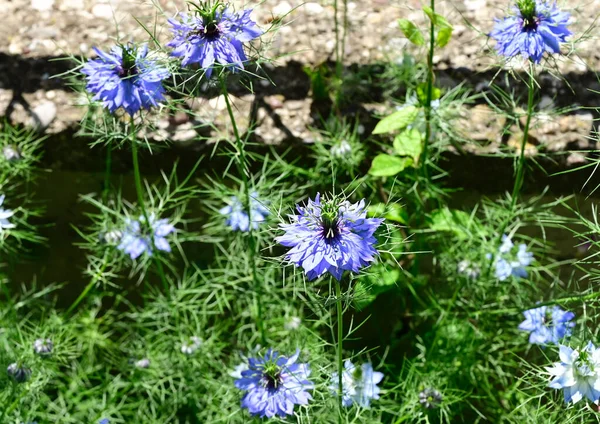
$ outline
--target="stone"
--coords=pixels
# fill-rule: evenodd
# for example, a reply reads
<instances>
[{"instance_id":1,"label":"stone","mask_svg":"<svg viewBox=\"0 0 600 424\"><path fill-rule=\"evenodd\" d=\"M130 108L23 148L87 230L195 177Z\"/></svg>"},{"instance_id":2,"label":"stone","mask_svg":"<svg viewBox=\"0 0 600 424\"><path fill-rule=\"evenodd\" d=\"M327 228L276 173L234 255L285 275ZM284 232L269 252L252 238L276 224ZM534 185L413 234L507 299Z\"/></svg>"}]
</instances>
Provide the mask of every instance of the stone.
<instances>
[{"instance_id":1,"label":"stone","mask_svg":"<svg viewBox=\"0 0 600 424\"><path fill-rule=\"evenodd\" d=\"M98 3L93 6L91 11L93 15L99 18L103 18L110 19L113 17L113 9L111 5L110 4Z\"/></svg>"},{"instance_id":2,"label":"stone","mask_svg":"<svg viewBox=\"0 0 600 424\"><path fill-rule=\"evenodd\" d=\"M57 109L55 104L51 101L43 101L33 108L31 112L32 114L32 126L40 131L47 129L56 117L57 113Z\"/></svg>"},{"instance_id":3,"label":"stone","mask_svg":"<svg viewBox=\"0 0 600 424\"><path fill-rule=\"evenodd\" d=\"M36 10L40 12L47 12L51 10L54 4L54 0L31 0L31 8Z\"/></svg>"},{"instance_id":4,"label":"stone","mask_svg":"<svg viewBox=\"0 0 600 424\"><path fill-rule=\"evenodd\" d=\"M279 3L272 9L273 16L278 17L282 17L286 15L291 12L293 8L288 2L284 1Z\"/></svg>"},{"instance_id":5,"label":"stone","mask_svg":"<svg viewBox=\"0 0 600 424\"><path fill-rule=\"evenodd\" d=\"M323 13L324 12L324 8L319 3L313 2L308 2L304 4L304 10L306 14L311 15L319 15Z\"/></svg>"}]
</instances>

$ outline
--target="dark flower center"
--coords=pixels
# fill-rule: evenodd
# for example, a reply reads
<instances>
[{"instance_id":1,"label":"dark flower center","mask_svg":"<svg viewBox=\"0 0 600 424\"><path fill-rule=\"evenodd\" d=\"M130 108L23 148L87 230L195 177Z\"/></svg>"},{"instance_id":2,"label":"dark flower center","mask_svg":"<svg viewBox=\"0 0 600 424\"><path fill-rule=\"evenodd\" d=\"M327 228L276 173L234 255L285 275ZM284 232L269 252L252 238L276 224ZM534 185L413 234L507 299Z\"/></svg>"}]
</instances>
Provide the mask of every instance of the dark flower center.
<instances>
[{"instance_id":1,"label":"dark flower center","mask_svg":"<svg viewBox=\"0 0 600 424\"><path fill-rule=\"evenodd\" d=\"M523 30L527 32L530 31L535 31L537 28L539 23L536 11L536 5L535 0L517 0L517 6L520 12L523 21L522 26Z\"/></svg>"},{"instance_id":2,"label":"dark flower center","mask_svg":"<svg viewBox=\"0 0 600 424\"><path fill-rule=\"evenodd\" d=\"M216 22L212 21L205 25L204 32L204 37L208 39L214 39L219 37L220 33L219 28Z\"/></svg>"},{"instance_id":3,"label":"dark flower center","mask_svg":"<svg viewBox=\"0 0 600 424\"><path fill-rule=\"evenodd\" d=\"M134 76L138 74L138 70L136 60L137 53L135 47L125 47L125 45L122 49L122 65L118 75L122 78L129 78Z\"/></svg>"},{"instance_id":4,"label":"dark flower center","mask_svg":"<svg viewBox=\"0 0 600 424\"><path fill-rule=\"evenodd\" d=\"M523 18L523 30L527 32L536 30L538 26L539 21L535 18Z\"/></svg>"},{"instance_id":5,"label":"dark flower center","mask_svg":"<svg viewBox=\"0 0 600 424\"><path fill-rule=\"evenodd\" d=\"M338 207L332 202L327 202L322 205L321 212L321 218L322 234L325 239L329 241L334 239L338 237L340 233L339 228L339 218Z\"/></svg>"},{"instance_id":6,"label":"dark flower center","mask_svg":"<svg viewBox=\"0 0 600 424\"><path fill-rule=\"evenodd\" d=\"M269 363L265 365L263 375L264 383L264 387L269 390L277 390L278 388L283 382L281 374L281 371L277 365L273 363Z\"/></svg>"}]
</instances>

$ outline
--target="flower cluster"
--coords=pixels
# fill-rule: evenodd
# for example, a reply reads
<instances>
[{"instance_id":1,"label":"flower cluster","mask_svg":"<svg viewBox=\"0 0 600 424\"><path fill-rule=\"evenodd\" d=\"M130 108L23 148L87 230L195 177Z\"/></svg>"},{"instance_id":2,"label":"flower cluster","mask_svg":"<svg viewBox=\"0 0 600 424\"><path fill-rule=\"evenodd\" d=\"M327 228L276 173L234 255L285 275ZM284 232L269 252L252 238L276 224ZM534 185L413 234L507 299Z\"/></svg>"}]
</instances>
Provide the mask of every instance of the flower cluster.
<instances>
[{"instance_id":1,"label":"flower cluster","mask_svg":"<svg viewBox=\"0 0 600 424\"><path fill-rule=\"evenodd\" d=\"M576 325L572 321L575 316L574 313L563 310L557 306L550 307L544 306L524 311L525 320L519 325L519 329L525 331L530 332L529 342L533 344L539 344L558 343L563 337L571 335L571 329Z\"/></svg>"},{"instance_id":2,"label":"flower cluster","mask_svg":"<svg viewBox=\"0 0 600 424\"><path fill-rule=\"evenodd\" d=\"M203 342L201 338L196 336L191 336L193 337L190 337L189 341L183 343L181 347L181 352L187 355L191 355L193 354L202 346Z\"/></svg>"},{"instance_id":3,"label":"flower cluster","mask_svg":"<svg viewBox=\"0 0 600 424\"><path fill-rule=\"evenodd\" d=\"M298 215L290 215L291 223L279 225L285 234L276 238L279 243L287 247L291 247L286 256L289 261L304 269L309 280L317 278L328 272L340 281L344 271L358 272L360 268L365 266L372 262L378 253L374 246L377 241L373 234L383 221L382 219L366 217L366 209L364 199L354 205L347 201L340 201L336 199L321 201L319 193L313 202L311 199L305 207L297 206Z\"/></svg>"},{"instance_id":4,"label":"flower cluster","mask_svg":"<svg viewBox=\"0 0 600 424\"><path fill-rule=\"evenodd\" d=\"M258 198L258 194L256 192L252 192L250 196L250 210L252 222L250 225L250 219L242 203L238 198L234 196L230 198L230 204L219 210L219 213L227 217L226 223L232 230L237 231L248 232L250 228L257 230L260 223L264 222L269 214L269 210L265 206Z\"/></svg>"},{"instance_id":5,"label":"flower cluster","mask_svg":"<svg viewBox=\"0 0 600 424\"><path fill-rule=\"evenodd\" d=\"M533 253L529 252L525 244L519 244L516 254L513 251L514 245L510 237L503 235L502 238L502 243L498 250L495 262L495 275L501 282L512 276L520 278L526 278L528 274L526 267L532 263L533 259ZM492 257L488 254L488 258Z\"/></svg>"},{"instance_id":6,"label":"flower cluster","mask_svg":"<svg viewBox=\"0 0 600 424\"><path fill-rule=\"evenodd\" d=\"M164 89L161 82L170 75L167 69L159 65L157 61L147 58L148 51L147 44L138 49L132 45L120 45L114 47L109 54L94 47L94 50L100 58L88 61L80 71L87 76L87 90L95 95L92 100L101 100L106 108L112 113L121 107L131 116L143 108L148 109L163 100Z\"/></svg>"},{"instance_id":7,"label":"flower cluster","mask_svg":"<svg viewBox=\"0 0 600 424\"><path fill-rule=\"evenodd\" d=\"M366 408L370 406L371 399L379 399L380 388L376 386L384 377L383 373L374 371L371 363L363 363L360 367L356 367L350 360L346 360L344 364L344 370L342 374L342 383L343 387L342 396L342 402L344 406L348 407L354 404ZM339 393L339 376L338 372L334 372L331 377L330 390L334 393Z\"/></svg>"},{"instance_id":8,"label":"flower cluster","mask_svg":"<svg viewBox=\"0 0 600 424\"><path fill-rule=\"evenodd\" d=\"M567 27L570 15L559 10L555 3L551 3L544 0L517 0L517 5L513 8L514 14L501 20L497 20L494 29L489 35L497 41L496 49L500 55L511 58L519 54L535 63L540 63L544 53L560 53L560 43L564 43L571 33Z\"/></svg>"},{"instance_id":9,"label":"flower cluster","mask_svg":"<svg viewBox=\"0 0 600 424\"><path fill-rule=\"evenodd\" d=\"M248 42L262 35L262 31L250 17L252 10L245 10L240 13L235 13L226 8L222 3L218 2L212 6L208 5L197 6L194 16L183 13L179 15L180 20L168 19L175 37L166 45L173 48L171 55L182 58L182 67L197 63L205 72L208 79L211 75L216 62L233 70L245 68L243 64L247 59L243 47L243 42Z\"/></svg>"},{"instance_id":10,"label":"flower cluster","mask_svg":"<svg viewBox=\"0 0 600 424\"><path fill-rule=\"evenodd\" d=\"M566 403L572 402L574 404L585 398L597 404L600 402L600 349L595 347L593 343L589 342L586 346L581 349L573 349L567 346L559 345L559 352L560 362L555 363L552 367L545 368L549 374L554 377L548 386L551 388L563 390L564 398Z\"/></svg>"},{"instance_id":11,"label":"flower cluster","mask_svg":"<svg viewBox=\"0 0 600 424\"><path fill-rule=\"evenodd\" d=\"M296 364L300 353L298 349L293 356L288 358L269 348L264 357L254 358L249 358L247 369L241 371L241 377L235 381L235 386L245 392L241 403L252 415L270 418L277 416L284 417L293 414L294 405L307 405L312 396L308 391L314 389L313 383L309 381L310 371L308 364Z\"/></svg>"},{"instance_id":12,"label":"flower cluster","mask_svg":"<svg viewBox=\"0 0 600 424\"><path fill-rule=\"evenodd\" d=\"M130 255L130 259L136 259L145 252L152 256L153 244L156 249L167 252L171 251L169 243L165 237L175 231L174 226L169 223L167 219L157 219L154 213L148 217L149 225L146 225L145 218L141 215L138 220L128 219L119 244L116 248ZM146 230L151 228L151 234Z\"/></svg>"}]
</instances>

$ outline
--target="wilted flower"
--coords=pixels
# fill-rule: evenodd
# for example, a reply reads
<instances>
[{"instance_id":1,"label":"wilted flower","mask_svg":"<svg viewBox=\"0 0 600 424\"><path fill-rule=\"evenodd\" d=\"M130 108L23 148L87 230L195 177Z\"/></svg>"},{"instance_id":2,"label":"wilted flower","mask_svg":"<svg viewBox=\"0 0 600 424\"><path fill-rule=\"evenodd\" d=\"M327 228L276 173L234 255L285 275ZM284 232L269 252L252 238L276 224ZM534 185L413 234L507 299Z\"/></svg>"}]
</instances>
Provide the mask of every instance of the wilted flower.
<instances>
[{"instance_id":1,"label":"wilted flower","mask_svg":"<svg viewBox=\"0 0 600 424\"><path fill-rule=\"evenodd\" d=\"M123 232L117 229L113 229L99 234L99 239L101 243L106 243L112 245L118 243L121 239L123 235Z\"/></svg>"},{"instance_id":2,"label":"wilted flower","mask_svg":"<svg viewBox=\"0 0 600 424\"><path fill-rule=\"evenodd\" d=\"M28 380L31 375L31 370L25 366L17 363L11 363L7 368L8 375L12 377L17 383L22 383Z\"/></svg>"},{"instance_id":3,"label":"wilted flower","mask_svg":"<svg viewBox=\"0 0 600 424\"><path fill-rule=\"evenodd\" d=\"M159 65L156 61L147 58L148 49L146 44L137 49L134 45L120 45L114 47L109 54L94 48L99 58L87 62L82 68L81 72L87 76L87 90L94 95L93 100L102 100L104 106L112 113L122 106L128 114L132 116L142 108L148 109L164 99L164 89L161 82L170 75L167 69Z\"/></svg>"},{"instance_id":4,"label":"wilted flower","mask_svg":"<svg viewBox=\"0 0 600 424\"><path fill-rule=\"evenodd\" d=\"M559 345L559 352L560 362L555 363L552 367L545 368L555 378L549 383L549 387L556 389L563 389L564 398L566 403L572 402L574 405L585 397L591 401L597 404L600 398L600 377L598 373L600 370L600 349L597 349L590 341L583 349L577 350L563 345Z\"/></svg>"},{"instance_id":5,"label":"wilted flower","mask_svg":"<svg viewBox=\"0 0 600 424\"><path fill-rule=\"evenodd\" d=\"M235 386L246 392L242 399L242 407L248 409L251 415L270 418L277 416L283 417L293 414L294 405L305 405L313 398L307 390L315 389L313 383L308 380L310 373L308 364L296 364L300 353L299 349L289 358L280 355L270 348L263 357L249 359L248 369L241 372L242 377L235 381Z\"/></svg>"},{"instance_id":6,"label":"wilted flower","mask_svg":"<svg viewBox=\"0 0 600 424\"><path fill-rule=\"evenodd\" d=\"M53 342L49 339L36 339L33 346L34 350L38 355L45 356L51 354L53 349Z\"/></svg>"},{"instance_id":7,"label":"wilted flower","mask_svg":"<svg viewBox=\"0 0 600 424\"><path fill-rule=\"evenodd\" d=\"M236 231L248 232L250 228L250 221L242 203L235 195L230 198L230 204L219 210L220 214L227 216L226 224ZM252 229L257 230L260 223L264 222L269 214L269 211L262 202L258 200L258 195L256 192L252 192L250 196L250 204L252 223Z\"/></svg>"},{"instance_id":8,"label":"wilted flower","mask_svg":"<svg viewBox=\"0 0 600 424\"><path fill-rule=\"evenodd\" d=\"M442 394L438 390L431 388L426 388L419 393L419 402L424 408L430 409L437 408L441 403L443 399Z\"/></svg>"},{"instance_id":9,"label":"wilted flower","mask_svg":"<svg viewBox=\"0 0 600 424\"><path fill-rule=\"evenodd\" d=\"M375 231L384 220L376 218L366 218L366 209L364 199L354 205L347 201L340 201L336 199L325 200L322 204L318 193L314 202L310 199L306 207L297 206L299 215L290 215L291 223L279 225L286 233L276 238L278 242L287 247L291 247L285 257L298 266L303 267L310 281L328 272L340 281L344 271L358 272L360 268L369 264L378 253L374 246L377 241L373 235Z\"/></svg>"},{"instance_id":10,"label":"wilted flower","mask_svg":"<svg viewBox=\"0 0 600 424\"><path fill-rule=\"evenodd\" d=\"M0 234L3 230L7 229L11 229L16 227L16 225L15 224L11 224L8 219L14 215L14 211L8 209L4 209L1 207L5 199L5 195L0 195Z\"/></svg>"},{"instance_id":11,"label":"wilted flower","mask_svg":"<svg viewBox=\"0 0 600 424\"><path fill-rule=\"evenodd\" d=\"M148 358L144 358L134 362L135 367L144 369L149 368L151 362L150 361Z\"/></svg>"},{"instance_id":12,"label":"wilted flower","mask_svg":"<svg viewBox=\"0 0 600 424\"><path fill-rule=\"evenodd\" d=\"M564 337L571 334L571 328L575 326L575 323L570 321L575 317L574 313L565 311L557 306L550 307L542 306L537 308L531 309L524 312L525 320L517 327L521 330L530 332L529 342L533 344L539 344L556 343Z\"/></svg>"},{"instance_id":13,"label":"wilted flower","mask_svg":"<svg viewBox=\"0 0 600 424\"><path fill-rule=\"evenodd\" d=\"M188 355L192 355L194 353L201 347L203 342L202 339L196 336L191 336L193 337L190 337L189 341L182 344L181 348L181 352Z\"/></svg>"},{"instance_id":14,"label":"wilted flower","mask_svg":"<svg viewBox=\"0 0 600 424\"><path fill-rule=\"evenodd\" d=\"M244 68L243 62L247 61L242 43L250 41L260 36L263 32L250 17L251 10L246 10L239 13L233 13L220 2L217 2L213 5L205 4L198 6L193 16L184 13L180 13L180 20L168 19L175 37L166 45L174 49L171 54L176 57L182 57L182 66L197 63L204 69L207 77L211 76L215 62L228 67L233 71Z\"/></svg>"},{"instance_id":15,"label":"wilted flower","mask_svg":"<svg viewBox=\"0 0 600 424\"><path fill-rule=\"evenodd\" d=\"M17 161L21 159L21 153L17 145L6 145L5 147L4 145L2 152L5 160L10 162Z\"/></svg>"},{"instance_id":16,"label":"wilted flower","mask_svg":"<svg viewBox=\"0 0 600 424\"><path fill-rule=\"evenodd\" d=\"M145 252L152 255L152 241L156 249L167 252L172 251L166 236L175 231L174 226L169 223L167 219L157 219L155 214L151 214L148 218L150 225L146 225L144 216L140 216L138 220L134 220L128 219L126 228L123 232L120 244L116 248L130 255L131 259L135 259ZM150 226L152 234L149 233L148 228Z\"/></svg>"},{"instance_id":17,"label":"wilted flower","mask_svg":"<svg viewBox=\"0 0 600 424\"><path fill-rule=\"evenodd\" d=\"M344 364L345 369L342 374L342 383L343 387L342 400L342 404L347 407L355 403L361 407L369 407L371 399L379 399L380 388L376 386L384 377L383 373L373 371L372 363L365 363L360 367L355 367L350 360L346 360ZM334 393L338 393L339 387L339 376L338 372L333 372L330 383L330 390Z\"/></svg>"},{"instance_id":18,"label":"wilted flower","mask_svg":"<svg viewBox=\"0 0 600 424\"><path fill-rule=\"evenodd\" d=\"M479 267L473 264L468 260L463 260L458 263L457 268L458 273L462 274L471 279L477 279L479 276L481 271Z\"/></svg>"},{"instance_id":19,"label":"wilted flower","mask_svg":"<svg viewBox=\"0 0 600 424\"><path fill-rule=\"evenodd\" d=\"M297 330L300 326L302 322L301 318L300 318L296 316L292 316L285 322L284 327L287 331Z\"/></svg>"},{"instance_id":20,"label":"wilted flower","mask_svg":"<svg viewBox=\"0 0 600 424\"><path fill-rule=\"evenodd\" d=\"M543 0L516 0L516 7L513 7L514 15L500 20L496 20L496 24L489 36L497 40L496 49L500 55L510 58L520 54L536 63L540 63L544 53L560 53L560 45L572 33L566 28L571 14L559 10L555 2L551 3Z\"/></svg>"}]
</instances>

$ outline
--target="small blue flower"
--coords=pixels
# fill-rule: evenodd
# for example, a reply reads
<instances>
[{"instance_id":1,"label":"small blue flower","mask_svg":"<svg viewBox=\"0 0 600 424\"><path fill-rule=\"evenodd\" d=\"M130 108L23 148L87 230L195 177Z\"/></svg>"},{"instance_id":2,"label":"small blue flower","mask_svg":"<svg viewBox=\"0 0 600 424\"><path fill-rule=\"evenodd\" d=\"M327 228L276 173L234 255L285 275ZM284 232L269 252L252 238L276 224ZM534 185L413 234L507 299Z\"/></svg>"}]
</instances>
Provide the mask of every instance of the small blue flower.
<instances>
[{"instance_id":1,"label":"small blue flower","mask_svg":"<svg viewBox=\"0 0 600 424\"><path fill-rule=\"evenodd\" d=\"M163 100L164 89L161 82L170 75L167 69L160 66L157 62L147 58L148 51L147 44L138 49L131 45L120 45L113 48L108 54L96 48L93 50L98 54L99 58L87 62L82 68L81 72L87 76L87 90L95 95L92 100L102 100L104 105L112 113L122 106L131 117L142 108L149 109Z\"/></svg>"},{"instance_id":2,"label":"small blue flower","mask_svg":"<svg viewBox=\"0 0 600 424\"><path fill-rule=\"evenodd\" d=\"M564 43L571 32L566 28L571 14L559 10L555 3L551 3L544 0L517 0L517 6L513 8L515 14L500 20L496 20L496 24L489 36L497 40L496 49L500 55L510 58L520 54L536 63L540 63L544 53L560 53L560 43Z\"/></svg>"},{"instance_id":3,"label":"small blue flower","mask_svg":"<svg viewBox=\"0 0 600 424\"><path fill-rule=\"evenodd\" d=\"M560 362L555 363L552 367L546 367L547 372L555 378L549 384L549 388L559 389L563 390L564 398L566 403L572 402L574 404L583 399L584 397L597 404L600 398L600 377L598 373L600 370L600 349L597 349L590 341L583 349L577 350L563 345L559 345L559 352Z\"/></svg>"},{"instance_id":4,"label":"small blue flower","mask_svg":"<svg viewBox=\"0 0 600 424\"><path fill-rule=\"evenodd\" d=\"M235 231L249 232L250 226L249 218L241 201L236 197L234 196L230 198L230 204L219 210L220 214L227 216L226 224ZM269 211L262 202L258 200L258 195L256 192L252 192L250 196L251 197L250 204L252 220L252 229L257 230L260 223L264 222L269 214Z\"/></svg>"},{"instance_id":5,"label":"small blue flower","mask_svg":"<svg viewBox=\"0 0 600 424\"><path fill-rule=\"evenodd\" d=\"M374 246L377 241L373 235L384 219L366 218L366 209L364 199L354 205L347 201L325 200L322 204L318 193L314 202L310 199L306 207L297 206L299 215L290 215L291 223L279 225L286 233L275 239L284 246L293 248L286 253L286 258L298 266L303 268L309 280L317 278L328 272L340 281L344 271L358 272L360 268L365 266L374 260L378 252Z\"/></svg>"},{"instance_id":6,"label":"small blue flower","mask_svg":"<svg viewBox=\"0 0 600 424\"><path fill-rule=\"evenodd\" d=\"M526 267L532 263L533 259L533 253L527 251L527 246L524 244L520 244L516 254L513 253L514 245L510 237L503 235L502 238L502 243L498 250L495 261L495 276L501 281L508 279L511 275L518 278L526 278L528 274ZM491 254L487 254L486 257L491 258Z\"/></svg>"},{"instance_id":7,"label":"small blue flower","mask_svg":"<svg viewBox=\"0 0 600 424\"><path fill-rule=\"evenodd\" d=\"M123 232L120 244L116 248L130 255L131 259L135 259L145 252L152 255L152 240L156 249L167 252L172 251L166 236L175 231L174 226L169 223L167 219L156 219L156 215L152 214L148 218L152 229L153 237L148 233L143 215L137 220L128 219L126 228Z\"/></svg>"},{"instance_id":8,"label":"small blue flower","mask_svg":"<svg viewBox=\"0 0 600 424\"><path fill-rule=\"evenodd\" d=\"M250 41L262 35L262 31L250 17L251 10L246 10L239 13L232 12L218 1L214 6L204 5L197 7L196 14L191 16L184 13L180 13L180 20L168 19L175 37L166 45L174 49L171 54L175 57L182 57L182 66L187 66L191 64L199 64L205 71L207 78L211 76L215 62L228 67L233 71L244 68L243 62L247 61L242 43Z\"/></svg>"},{"instance_id":9,"label":"small blue flower","mask_svg":"<svg viewBox=\"0 0 600 424\"><path fill-rule=\"evenodd\" d=\"M530 332L529 342L533 344L541 344L556 343L566 336L571 335L571 329L576 325L572 320L576 317L574 313L563 310L557 306L550 308L546 306L542 306L524 312L525 320L517 327L521 330Z\"/></svg>"},{"instance_id":10,"label":"small blue flower","mask_svg":"<svg viewBox=\"0 0 600 424\"><path fill-rule=\"evenodd\" d=\"M105 418L103 419L102 419L97 423L100 424L109 424L109 419Z\"/></svg>"},{"instance_id":11,"label":"small blue flower","mask_svg":"<svg viewBox=\"0 0 600 424\"><path fill-rule=\"evenodd\" d=\"M379 399L380 388L376 386L384 377L383 373L373 371L372 363L365 363L360 367L355 367L350 360L346 360L344 364L345 369L342 374L342 379L343 391L342 402L344 406L348 407L354 404L366 408L370 406L371 399ZM337 395L339 389L338 372L333 372L330 383L330 390Z\"/></svg>"},{"instance_id":12,"label":"small blue flower","mask_svg":"<svg viewBox=\"0 0 600 424\"><path fill-rule=\"evenodd\" d=\"M501 281L503 281L507 279L512 274L513 270L509 262L502 258L498 258L495 265L495 274L497 278Z\"/></svg>"},{"instance_id":13,"label":"small blue flower","mask_svg":"<svg viewBox=\"0 0 600 424\"><path fill-rule=\"evenodd\" d=\"M300 353L299 349L289 358L280 355L270 348L262 358L249 358L248 363L248 369L241 371L241 378L235 381L235 386L246 392L241 400L242 407L248 409L251 415L270 418L275 416L284 417L293 414L294 405L307 405L312 396L308 391L314 389L314 384L308 380L310 373L308 364L296 364Z\"/></svg>"},{"instance_id":14,"label":"small blue flower","mask_svg":"<svg viewBox=\"0 0 600 424\"><path fill-rule=\"evenodd\" d=\"M13 210L5 209L1 207L5 199L5 195L0 195L0 233L1 233L6 229L11 229L16 227L16 225L11 223L8 219L12 217L14 215L14 211Z\"/></svg>"}]
</instances>

